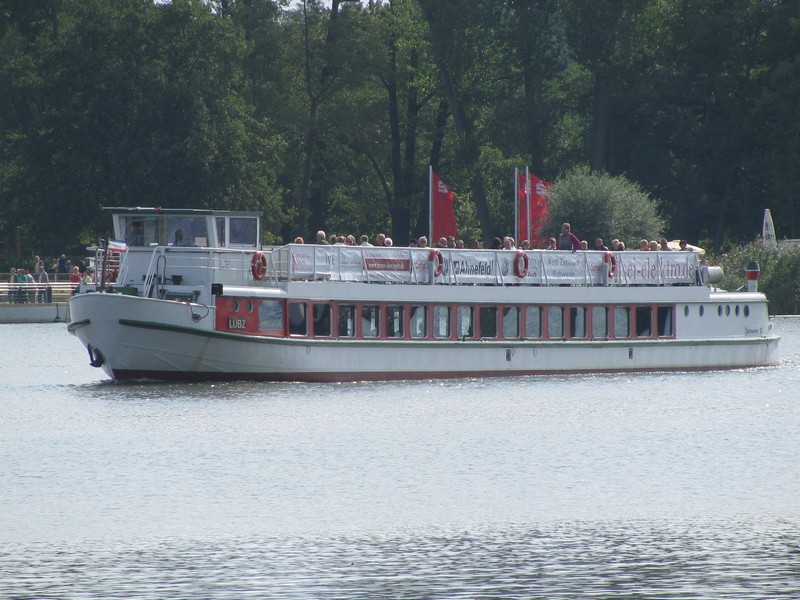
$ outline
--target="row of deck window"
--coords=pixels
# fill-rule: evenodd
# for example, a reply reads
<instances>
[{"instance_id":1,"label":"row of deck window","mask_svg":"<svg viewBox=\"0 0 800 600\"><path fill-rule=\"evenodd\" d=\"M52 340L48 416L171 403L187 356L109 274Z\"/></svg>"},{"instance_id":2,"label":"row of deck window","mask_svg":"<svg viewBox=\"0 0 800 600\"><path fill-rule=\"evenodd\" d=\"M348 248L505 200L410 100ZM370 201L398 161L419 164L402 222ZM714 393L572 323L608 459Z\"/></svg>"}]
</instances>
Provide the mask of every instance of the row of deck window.
<instances>
[{"instance_id":1,"label":"row of deck window","mask_svg":"<svg viewBox=\"0 0 800 600\"><path fill-rule=\"evenodd\" d=\"M279 300L259 300L258 305L259 330L268 335L286 335L318 338L440 340L465 339L616 339L674 337L674 305L565 306L557 305L466 305L423 304L286 302Z\"/></svg>"}]
</instances>

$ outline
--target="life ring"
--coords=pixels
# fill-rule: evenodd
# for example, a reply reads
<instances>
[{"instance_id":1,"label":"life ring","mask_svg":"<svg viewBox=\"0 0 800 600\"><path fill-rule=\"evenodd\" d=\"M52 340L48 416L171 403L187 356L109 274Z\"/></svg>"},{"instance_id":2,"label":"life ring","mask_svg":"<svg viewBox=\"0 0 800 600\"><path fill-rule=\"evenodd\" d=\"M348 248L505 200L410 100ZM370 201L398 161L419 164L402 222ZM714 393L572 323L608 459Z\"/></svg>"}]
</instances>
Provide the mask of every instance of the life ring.
<instances>
[{"instance_id":1,"label":"life ring","mask_svg":"<svg viewBox=\"0 0 800 600\"><path fill-rule=\"evenodd\" d=\"M260 281L266 277L267 269L267 260L265 255L260 251L256 251L253 255L251 263L251 271L254 279Z\"/></svg>"},{"instance_id":2,"label":"life ring","mask_svg":"<svg viewBox=\"0 0 800 600\"><path fill-rule=\"evenodd\" d=\"M527 256L524 251L518 251L516 254L513 265L514 265L514 272L517 277L521 279L525 278L527 276L529 268L529 261Z\"/></svg>"},{"instance_id":3,"label":"life ring","mask_svg":"<svg viewBox=\"0 0 800 600\"><path fill-rule=\"evenodd\" d=\"M616 263L616 259L613 253L607 252L604 256L604 263L609 265L608 274L608 278L614 278L615 276Z\"/></svg>"},{"instance_id":4,"label":"life ring","mask_svg":"<svg viewBox=\"0 0 800 600\"><path fill-rule=\"evenodd\" d=\"M431 264L432 264L434 277L438 277L442 274L443 270L443 261L441 253L438 249L435 248L430 251L428 259Z\"/></svg>"}]
</instances>

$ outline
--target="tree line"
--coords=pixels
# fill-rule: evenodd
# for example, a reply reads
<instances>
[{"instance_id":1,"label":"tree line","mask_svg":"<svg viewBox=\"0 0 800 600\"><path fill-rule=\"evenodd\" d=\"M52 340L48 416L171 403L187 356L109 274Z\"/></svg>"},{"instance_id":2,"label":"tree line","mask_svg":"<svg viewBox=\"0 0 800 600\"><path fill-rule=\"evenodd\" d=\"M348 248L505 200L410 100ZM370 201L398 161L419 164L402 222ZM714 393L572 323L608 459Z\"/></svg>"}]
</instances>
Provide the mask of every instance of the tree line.
<instances>
[{"instance_id":1,"label":"tree line","mask_svg":"<svg viewBox=\"0 0 800 600\"><path fill-rule=\"evenodd\" d=\"M54 255L93 242L109 232L102 206L154 206L260 210L265 214L265 243L284 242L324 229L330 233L389 233L399 243L427 232L428 165L432 166L455 191L461 237L484 240L514 232L514 167L527 167L544 179L556 182L572 173L592 172L633 182L654 201L666 235L723 247L754 239L764 208L772 208L779 237L800 238L800 218L795 209L800 177L800 3L790 0L349 0L287 2L283 0L0 0L0 235L6 251ZM589 222L572 224L577 231L592 229Z\"/></svg>"}]
</instances>

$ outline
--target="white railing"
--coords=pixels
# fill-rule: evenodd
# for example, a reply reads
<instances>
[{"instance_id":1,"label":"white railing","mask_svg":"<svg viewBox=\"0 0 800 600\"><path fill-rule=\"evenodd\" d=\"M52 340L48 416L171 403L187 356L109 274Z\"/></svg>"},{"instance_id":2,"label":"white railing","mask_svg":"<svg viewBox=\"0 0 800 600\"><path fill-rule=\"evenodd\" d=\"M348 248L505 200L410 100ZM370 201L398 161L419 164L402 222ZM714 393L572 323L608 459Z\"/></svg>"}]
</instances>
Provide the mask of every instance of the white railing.
<instances>
[{"instance_id":1,"label":"white railing","mask_svg":"<svg viewBox=\"0 0 800 600\"><path fill-rule=\"evenodd\" d=\"M603 286L610 285L690 285L698 283L699 255L691 252L627 252L570 251L466 250L439 248L387 248L360 246L291 245L272 250L270 264L277 280L320 280L393 283L556 286L561 285Z\"/></svg>"},{"instance_id":2,"label":"white railing","mask_svg":"<svg viewBox=\"0 0 800 600\"><path fill-rule=\"evenodd\" d=\"M11 282L0 282L0 303L7 304L67 302L79 284L67 282L56 282L44 284L33 283Z\"/></svg>"}]
</instances>

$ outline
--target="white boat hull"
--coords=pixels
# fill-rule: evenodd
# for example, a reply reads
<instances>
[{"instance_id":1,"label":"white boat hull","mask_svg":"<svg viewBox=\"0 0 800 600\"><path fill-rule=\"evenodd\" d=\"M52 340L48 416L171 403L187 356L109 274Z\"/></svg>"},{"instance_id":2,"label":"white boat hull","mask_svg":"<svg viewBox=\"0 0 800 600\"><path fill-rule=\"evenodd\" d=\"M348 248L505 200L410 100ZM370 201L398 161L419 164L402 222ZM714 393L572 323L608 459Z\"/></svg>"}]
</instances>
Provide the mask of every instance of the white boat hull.
<instances>
[{"instance_id":1,"label":"white boat hull","mask_svg":"<svg viewBox=\"0 0 800 600\"><path fill-rule=\"evenodd\" d=\"M779 362L778 337L773 335L718 338L568 341L554 340L485 341L346 340L264 337L214 331L213 307L115 294L83 294L73 298L71 330L89 350L91 360L113 379L316 381L339 381L442 378L637 371L725 369L775 365Z\"/></svg>"}]
</instances>

